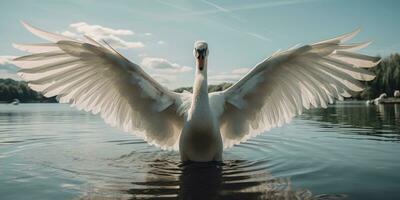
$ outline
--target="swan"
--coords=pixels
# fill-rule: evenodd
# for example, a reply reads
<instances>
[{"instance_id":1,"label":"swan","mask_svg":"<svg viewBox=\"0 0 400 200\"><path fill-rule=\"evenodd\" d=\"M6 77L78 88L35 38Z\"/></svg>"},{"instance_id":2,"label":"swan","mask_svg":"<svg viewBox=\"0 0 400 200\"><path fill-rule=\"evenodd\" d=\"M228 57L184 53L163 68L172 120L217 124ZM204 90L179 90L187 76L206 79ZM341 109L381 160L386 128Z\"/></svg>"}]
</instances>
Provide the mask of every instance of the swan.
<instances>
[{"instance_id":1,"label":"swan","mask_svg":"<svg viewBox=\"0 0 400 200\"><path fill-rule=\"evenodd\" d=\"M396 98L400 98L400 90L395 90L394 93L393 97L394 96Z\"/></svg>"},{"instance_id":2,"label":"swan","mask_svg":"<svg viewBox=\"0 0 400 200\"><path fill-rule=\"evenodd\" d=\"M320 107L325 108L336 100L341 100L363 90L363 85L358 81L370 81L376 76L367 69L380 63L380 58L356 53L356 51L369 45L369 43L344 43L356 35L359 30L331 39L309 45L291 48L286 51L279 51L257 64L235 84L223 91L207 93L207 77L209 48L206 42L200 41L195 43L193 52L196 64L193 93L186 92L178 93L168 90L149 75L138 65L125 58L105 42L100 43L87 36L79 40L39 29L22 21L23 26L33 34L48 41L47 43L31 44L13 44L14 48L31 53L14 59L13 63L20 68L18 75L29 84L29 87L47 97L57 96L60 103L68 103L80 110L99 114L105 122L122 130L137 135L149 143L162 149L179 151L182 161L222 161L222 151L270 129L290 122L292 118L308 109Z\"/></svg>"},{"instance_id":3,"label":"swan","mask_svg":"<svg viewBox=\"0 0 400 200\"><path fill-rule=\"evenodd\" d=\"M382 93L378 98L374 99L374 101L373 101L375 105L378 105L382 103L383 99L387 97L387 94L386 93Z\"/></svg>"}]
</instances>

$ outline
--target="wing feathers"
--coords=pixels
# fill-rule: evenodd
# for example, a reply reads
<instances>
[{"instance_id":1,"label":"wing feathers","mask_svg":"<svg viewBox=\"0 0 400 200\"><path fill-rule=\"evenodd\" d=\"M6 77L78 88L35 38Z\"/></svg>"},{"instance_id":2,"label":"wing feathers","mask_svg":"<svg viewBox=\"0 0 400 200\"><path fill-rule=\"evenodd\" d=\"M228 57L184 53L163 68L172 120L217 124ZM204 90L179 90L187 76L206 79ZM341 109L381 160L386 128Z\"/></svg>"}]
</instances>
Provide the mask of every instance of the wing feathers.
<instances>
[{"instance_id":1,"label":"wing feathers","mask_svg":"<svg viewBox=\"0 0 400 200\"><path fill-rule=\"evenodd\" d=\"M339 50L346 51L356 51L364 48L370 45L372 43L370 42L365 42L363 43L346 44L340 44L337 49Z\"/></svg>"},{"instance_id":2,"label":"wing feathers","mask_svg":"<svg viewBox=\"0 0 400 200\"><path fill-rule=\"evenodd\" d=\"M67 55L65 52L61 51L54 51L50 52L46 52L33 54L25 56L22 56L14 59L14 61L36 61L46 59L53 59L67 57Z\"/></svg>"},{"instance_id":3,"label":"wing feathers","mask_svg":"<svg viewBox=\"0 0 400 200\"><path fill-rule=\"evenodd\" d=\"M361 30L361 28L360 30L359 28L349 33L339 36L338 37L323 41L322 41L314 44L329 43L335 43L337 44L345 42L351 39L357 35Z\"/></svg>"},{"instance_id":4,"label":"wing feathers","mask_svg":"<svg viewBox=\"0 0 400 200\"><path fill-rule=\"evenodd\" d=\"M19 72L26 73L42 73L54 70L59 70L63 68L68 67L74 66L82 62L78 59L74 58L70 58L56 62L43 65L33 68L28 68L20 69Z\"/></svg>"},{"instance_id":5,"label":"wing feathers","mask_svg":"<svg viewBox=\"0 0 400 200\"><path fill-rule=\"evenodd\" d=\"M351 63L356 66L364 68L370 68L375 66L381 61L380 58L376 57L369 56L355 53L343 51L337 51L335 55L331 59L335 58L339 58L338 59L348 63Z\"/></svg>"},{"instance_id":6,"label":"wing feathers","mask_svg":"<svg viewBox=\"0 0 400 200\"><path fill-rule=\"evenodd\" d=\"M23 22L24 27L34 34L53 43L31 44L14 44L14 47L33 54L17 58L12 62L21 68L18 73L28 84L33 89L43 93L46 97L56 96L60 103L69 103L78 109L98 114L109 124L125 131L133 133L153 144L165 149L178 149L178 141L183 122L183 115L187 109L183 108L179 109L182 103L187 104L188 98L165 89L147 74L137 65L129 61L109 46L106 47L86 36L84 40L76 40L57 34L47 32L31 26Z\"/></svg>"},{"instance_id":7,"label":"wing feathers","mask_svg":"<svg viewBox=\"0 0 400 200\"><path fill-rule=\"evenodd\" d=\"M341 100L363 90L363 85L358 81L369 81L374 79L375 75L366 69L374 66L379 63L380 58L361 54L354 52L369 45L371 43L342 44L355 36L360 30L358 29L350 33L331 39L298 48L292 48L287 51L275 53L274 55L258 64L240 80L222 93L226 100L218 107L214 106L214 110L223 110L219 114L221 122L220 126L225 148L232 146L273 127L277 127L289 122L295 116L300 114L306 109L321 107L326 108L329 103L333 103L336 99ZM216 95L210 95L211 101Z\"/></svg>"}]
</instances>

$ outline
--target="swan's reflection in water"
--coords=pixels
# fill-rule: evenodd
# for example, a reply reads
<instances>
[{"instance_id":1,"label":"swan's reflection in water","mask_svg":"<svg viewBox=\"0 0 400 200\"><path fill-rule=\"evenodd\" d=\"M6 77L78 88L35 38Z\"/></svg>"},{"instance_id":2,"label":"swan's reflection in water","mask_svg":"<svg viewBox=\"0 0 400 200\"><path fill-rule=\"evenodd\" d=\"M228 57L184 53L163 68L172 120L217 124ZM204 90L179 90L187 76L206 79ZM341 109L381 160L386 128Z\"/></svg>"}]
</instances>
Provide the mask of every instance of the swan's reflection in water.
<instances>
[{"instance_id":1,"label":"swan's reflection in water","mask_svg":"<svg viewBox=\"0 0 400 200\"><path fill-rule=\"evenodd\" d=\"M286 199L292 199L296 196L302 199L310 197L310 193L307 191L300 193L292 192L289 187L290 181L283 179L273 179L264 169L260 169L255 166L262 164L263 161L257 162L250 162L238 160L234 160L232 161L225 161L225 163L193 163L183 167L181 176L180 177L180 189L179 198L182 199L281 199L287 195ZM293 198L288 197L293 195Z\"/></svg>"},{"instance_id":2,"label":"swan's reflection in water","mask_svg":"<svg viewBox=\"0 0 400 200\"><path fill-rule=\"evenodd\" d=\"M183 164L177 163L165 162L158 160L150 165L151 169L149 176L145 182L134 182L132 186L136 189L130 189L125 192L131 194L133 199L138 198L157 198L200 199L295 199L295 195L301 199L306 199L312 195L309 191L296 192L290 191L290 181L287 179L273 179L261 166L264 161L251 162L238 160L226 161L223 163L212 162L204 163L187 163ZM165 164L173 164L169 166ZM293 195L293 198L288 197Z\"/></svg>"},{"instance_id":3,"label":"swan's reflection in water","mask_svg":"<svg viewBox=\"0 0 400 200\"><path fill-rule=\"evenodd\" d=\"M106 186L100 183L101 187L97 187L95 182L91 191L80 199L186 199L239 199L243 200L250 199L277 199L281 200L300 199L343 199L341 195L334 195L330 196L324 195L313 195L312 192L306 189L292 188L290 178L276 178L267 172L267 167L269 162L267 159L254 161L238 160L227 160L222 163L218 162L196 163L180 163L178 159L158 159L151 161L147 161L147 165L142 168L147 171L142 181L127 181L122 177L117 180L102 180L107 182ZM104 193L109 197L105 198ZM128 157L123 156L125 160ZM134 153L129 154L134 156Z\"/></svg>"},{"instance_id":4,"label":"swan's reflection in water","mask_svg":"<svg viewBox=\"0 0 400 200\"><path fill-rule=\"evenodd\" d=\"M180 182L180 189L179 196L185 199L216 199L218 196L221 189L222 181L222 165L218 163L189 163L182 167L182 174L179 178Z\"/></svg>"}]
</instances>

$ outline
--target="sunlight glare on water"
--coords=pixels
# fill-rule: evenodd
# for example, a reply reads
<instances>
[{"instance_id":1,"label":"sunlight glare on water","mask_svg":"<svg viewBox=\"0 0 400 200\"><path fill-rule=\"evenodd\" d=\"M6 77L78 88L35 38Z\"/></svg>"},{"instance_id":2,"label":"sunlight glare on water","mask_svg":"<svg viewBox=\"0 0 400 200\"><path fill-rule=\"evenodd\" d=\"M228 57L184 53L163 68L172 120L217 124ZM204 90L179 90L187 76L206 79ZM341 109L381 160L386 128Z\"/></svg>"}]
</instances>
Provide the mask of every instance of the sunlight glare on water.
<instances>
[{"instance_id":1,"label":"sunlight glare on water","mask_svg":"<svg viewBox=\"0 0 400 200\"><path fill-rule=\"evenodd\" d=\"M57 104L40 104L0 105L0 199L134 199L138 198L189 199L400 199L400 155L400 105L365 106L362 102L349 103L333 105L326 109L312 110L293 120L290 124L272 130L224 152L224 163L195 163L182 165L177 152L162 151L147 144L133 135L122 132L108 126L97 116L75 110L67 105Z\"/></svg>"}]
</instances>

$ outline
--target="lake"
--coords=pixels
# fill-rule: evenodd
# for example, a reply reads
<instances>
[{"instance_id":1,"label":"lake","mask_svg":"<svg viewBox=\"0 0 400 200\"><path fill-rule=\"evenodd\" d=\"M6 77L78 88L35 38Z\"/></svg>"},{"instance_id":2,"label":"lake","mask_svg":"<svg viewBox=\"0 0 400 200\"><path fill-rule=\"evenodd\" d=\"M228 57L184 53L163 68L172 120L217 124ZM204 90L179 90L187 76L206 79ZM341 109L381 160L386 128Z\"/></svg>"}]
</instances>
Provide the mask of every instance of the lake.
<instances>
[{"instance_id":1,"label":"lake","mask_svg":"<svg viewBox=\"0 0 400 200\"><path fill-rule=\"evenodd\" d=\"M223 163L212 163L181 165L178 152L162 151L147 144L133 135L122 132L105 124L98 116L78 111L63 104L21 104L17 106L0 104L0 199L5 200L32 199L222 199L385 199L400 199L400 105L390 105L368 106L361 102L347 102L340 104L332 105L327 109L317 109L309 111L281 128L276 128L246 142L225 151Z\"/></svg>"}]
</instances>

